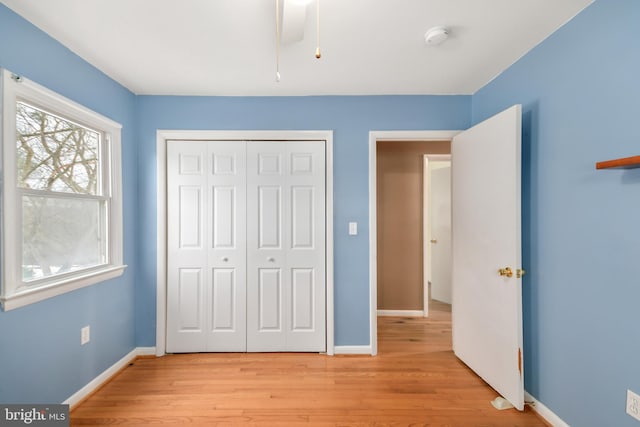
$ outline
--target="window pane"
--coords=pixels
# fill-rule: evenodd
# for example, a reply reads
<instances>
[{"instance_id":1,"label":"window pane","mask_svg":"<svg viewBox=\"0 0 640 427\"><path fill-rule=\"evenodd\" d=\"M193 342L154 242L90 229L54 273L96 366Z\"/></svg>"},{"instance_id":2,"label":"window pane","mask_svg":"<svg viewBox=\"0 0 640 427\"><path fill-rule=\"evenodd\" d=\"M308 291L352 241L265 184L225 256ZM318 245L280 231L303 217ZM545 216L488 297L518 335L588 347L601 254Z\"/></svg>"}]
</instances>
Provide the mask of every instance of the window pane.
<instances>
[{"instance_id":1,"label":"window pane","mask_svg":"<svg viewBox=\"0 0 640 427\"><path fill-rule=\"evenodd\" d=\"M97 194L98 189L99 171L98 157L100 141L100 133L81 126L21 102L17 102L16 111L18 187L81 194Z\"/></svg>"},{"instance_id":2,"label":"window pane","mask_svg":"<svg viewBox=\"0 0 640 427\"><path fill-rule=\"evenodd\" d=\"M22 277L25 282L74 271L106 263L106 245L104 241L105 229L103 216L105 202L97 200L77 200L52 197L22 196L23 243L22 256Z\"/></svg>"}]
</instances>

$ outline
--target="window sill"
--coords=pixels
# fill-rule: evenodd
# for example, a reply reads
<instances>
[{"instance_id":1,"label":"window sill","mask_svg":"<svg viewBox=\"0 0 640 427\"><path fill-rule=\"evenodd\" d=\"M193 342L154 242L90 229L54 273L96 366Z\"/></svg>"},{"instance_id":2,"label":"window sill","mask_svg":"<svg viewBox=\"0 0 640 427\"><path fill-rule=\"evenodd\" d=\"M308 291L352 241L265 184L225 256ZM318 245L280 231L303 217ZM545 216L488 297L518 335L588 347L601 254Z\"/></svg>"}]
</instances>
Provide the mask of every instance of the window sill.
<instances>
[{"instance_id":1,"label":"window sill","mask_svg":"<svg viewBox=\"0 0 640 427\"><path fill-rule=\"evenodd\" d=\"M99 270L83 274L70 278L51 283L46 286L27 290L8 296L4 296L0 297L0 301L3 311L8 311L34 303L59 295L96 284L100 282L120 276L123 274L126 265L120 265L118 266L108 266Z\"/></svg>"}]
</instances>

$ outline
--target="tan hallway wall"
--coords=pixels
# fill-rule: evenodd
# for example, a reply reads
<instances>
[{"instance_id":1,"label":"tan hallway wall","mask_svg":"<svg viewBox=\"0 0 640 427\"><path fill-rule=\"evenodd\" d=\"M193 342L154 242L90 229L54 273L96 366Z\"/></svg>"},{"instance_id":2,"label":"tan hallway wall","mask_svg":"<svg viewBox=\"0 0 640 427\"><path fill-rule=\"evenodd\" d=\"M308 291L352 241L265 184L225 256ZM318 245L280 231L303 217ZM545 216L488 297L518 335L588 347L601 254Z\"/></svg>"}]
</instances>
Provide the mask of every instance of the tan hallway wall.
<instances>
[{"instance_id":1,"label":"tan hallway wall","mask_svg":"<svg viewBox=\"0 0 640 427\"><path fill-rule=\"evenodd\" d=\"M377 282L378 310L423 310L423 154L450 154L450 141L379 141L377 145Z\"/></svg>"}]
</instances>

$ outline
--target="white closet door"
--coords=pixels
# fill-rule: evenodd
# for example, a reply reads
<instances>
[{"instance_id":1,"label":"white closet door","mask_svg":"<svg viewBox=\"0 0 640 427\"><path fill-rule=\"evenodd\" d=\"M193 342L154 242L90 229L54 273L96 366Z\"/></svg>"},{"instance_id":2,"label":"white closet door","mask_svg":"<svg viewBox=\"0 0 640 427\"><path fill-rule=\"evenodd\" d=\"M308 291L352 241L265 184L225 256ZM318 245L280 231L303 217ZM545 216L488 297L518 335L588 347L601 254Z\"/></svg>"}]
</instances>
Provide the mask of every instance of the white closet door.
<instances>
[{"instance_id":1,"label":"white closet door","mask_svg":"<svg viewBox=\"0 0 640 427\"><path fill-rule=\"evenodd\" d=\"M167 277L167 352L246 351L246 147L244 143L228 142L170 141L167 148L168 254Z\"/></svg>"},{"instance_id":2,"label":"white closet door","mask_svg":"<svg viewBox=\"0 0 640 427\"><path fill-rule=\"evenodd\" d=\"M247 282L247 351L325 351L325 154L323 141L288 142L248 142L247 149L247 256L248 261Z\"/></svg>"},{"instance_id":3,"label":"white closet door","mask_svg":"<svg viewBox=\"0 0 640 427\"><path fill-rule=\"evenodd\" d=\"M206 200L207 186L207 145L196 142L177 142L169 141L167 145L167 213L168 217L167 244L168 259L167 272L167 352L198 352L206 350L206 324L205 297L207 277L207 241L208 229Z\"/></svg>"},{"instance_id":4,"label":"white closet door","mask_svg":"<svg viewBox=\"0 0 640 427\"><path fill-rule=\"evenodd\" d=\"M246 144L237 141L229 142L208 142L210 171L209 178L209 213L207 217L210 222L208 261L209 272L208 323L207 351L246 351Z\"/></svg>"},{"instance_id":5,"label":"white closet door","mask_svg":"<svg viewBox=\"0 0 640 427\"><path fill-rule=\"evenodd\" d=\"M285 295L286 309L287 342L285 347L287 351L326 351L326 314L326 243L325 239L326 209L325 145L323 141L311 141L309 142L285 142L286 152L287 191L288 195L285 214L286 225L285 229L286 261L288 284Z\"/></svg>"}]
</instances>

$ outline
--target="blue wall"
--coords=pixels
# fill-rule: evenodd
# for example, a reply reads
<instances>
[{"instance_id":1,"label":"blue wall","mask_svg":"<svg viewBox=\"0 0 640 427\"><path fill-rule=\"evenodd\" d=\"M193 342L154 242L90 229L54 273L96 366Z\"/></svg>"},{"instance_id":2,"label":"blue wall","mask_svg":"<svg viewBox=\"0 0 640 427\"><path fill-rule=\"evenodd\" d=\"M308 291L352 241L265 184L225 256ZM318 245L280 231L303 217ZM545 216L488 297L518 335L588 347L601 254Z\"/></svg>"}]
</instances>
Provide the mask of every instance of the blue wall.
<instances>
[{"instance_id":1,"label":"blue wall","mask_svg":"<svg viewBox=\"0 0 640 427\"><path fill-rule=\"evenodd\" d=\"M122 124L124 207L124 258L129 266L122 277L7 312L0 312L0 403L45 403L62 402L134 348L134 281L136 273L136 187L137 148L135 144L135 96L5 7L0 4L0 67L22 75ZM91 325L91 342L80 347L80 328L86 325Z\"/></svg>"},{"instance_id":2,"label":"blue wall","mask_svg":"<svg viewBox=\"0 0 640 427\"><path fill-rule=\"evenodd\" d=\"M524 266L529 272L524 281L525 371L526 389L572 426L637 426L638 422L625 414L625 395L628 388L640 393L640 281L638 271L640 256L640 170L595 170L595 161L640 154L640 3L636 0L600 0L589 7L475 95L472 100L473 123L478 122L515 103L523 103L523 186Z\"/></svg>"},{"instance_id":3,"label":"blue wall","mask_svg":"<svg viewBox=\"0 0 640 427\"><path fill-rule=\"evenodd\" d=\"M368 180L368 136L370 130L451 130L468 128L470 121L471 96L457 96L271 97L184 97L142 96L138 98L139 118L139 150L140 238L140 282L137 288L137 301L144 302L136 306L137 325L136 338L138 345L155 345L156 253L156 129L273 130L334 130L334 142L335 339L336 345L369 345ZM360 233L356 236L347 236L348 221L358 221Z\"/></svg>"}]
</instances>

